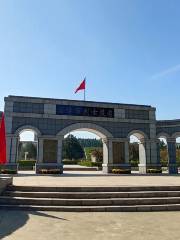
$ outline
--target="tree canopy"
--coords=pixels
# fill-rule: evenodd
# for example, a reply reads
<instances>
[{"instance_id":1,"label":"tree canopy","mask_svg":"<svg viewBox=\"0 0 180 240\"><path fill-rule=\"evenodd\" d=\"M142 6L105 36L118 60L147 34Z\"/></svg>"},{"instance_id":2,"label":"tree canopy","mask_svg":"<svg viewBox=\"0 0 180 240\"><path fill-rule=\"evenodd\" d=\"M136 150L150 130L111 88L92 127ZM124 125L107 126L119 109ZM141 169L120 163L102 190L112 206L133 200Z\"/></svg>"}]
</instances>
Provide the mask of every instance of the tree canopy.
<instances>
[{"instance_id":1,"label":"tree canopy","mask_svg":"<svg viewBox=\"0 0 180 240\"><path fill-rule=\"evenodd\" d=\"M77 138L74 136L70 134L69 134L67 138L64 139L63 144L63 159L71 159L69 160L76 159L80 159L84 157L84 151Z\"/></svg>"}]
</instances>

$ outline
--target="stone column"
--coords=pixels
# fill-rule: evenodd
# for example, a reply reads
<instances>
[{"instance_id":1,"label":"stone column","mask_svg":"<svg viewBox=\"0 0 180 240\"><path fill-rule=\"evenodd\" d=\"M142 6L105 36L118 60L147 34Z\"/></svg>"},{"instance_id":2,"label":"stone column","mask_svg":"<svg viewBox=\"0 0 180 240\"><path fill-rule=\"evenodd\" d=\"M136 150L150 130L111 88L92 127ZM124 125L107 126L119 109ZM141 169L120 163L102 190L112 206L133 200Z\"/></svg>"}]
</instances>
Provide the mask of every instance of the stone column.
<instances>
[{"instance_id":1,"label":"stone column","mask_svg":"<svg viewBox=\"0 0 180 240\"><path fill-rule=\"evenodd\" d=\"M18 151L18 147L19 137L9 134L7 134L6 137L6 151L7 163L2 167L6 168L4 167L17 170L18 165L17 163Z\"/></svg>"},{"instance_id":2,"label":"stone column","mask_svg":"<svg viewBox=\"0 0 180 240\"><path fill-rule=\"evenodd\" d=\"M139 166L138 164L139 168L139 173L144 174L146 174L146 166L147 156L149 159L149 144L146 144L148 143L143 140L145 139L141 139L141 142L139 144Z\"/></svg>"},{"instance_id":3,"label":"stone column","mask_svg":"<svg viewBox=\"0 0 180 240\"><path fill-rule=\"evenodd\" d=\"M130 165L129 158L129 138L125 143L125 163Z\"/></svg>"},{"instance_id":4,"label":"stone column","mask_svg":"<svg viewBox=\"0 0 180 240\"><path fill-rule=\"evenodd\" d=\"M112 144L112 139L102 139L103 143L103 163L102 165L103 169L103 173L109 173L111 170L111 166L113 162Z\"/></svg>"},{"instance_id":5,"label":"stone column","mask_svg":"<svg viewBox=\"0 0 180 240\"><path fill-rule=\"evenodd\" d=\"M58 164L62 164L62 144L64 137L63 136L59 137L58 135L58 147L57 158L57 162Z\"/></svg>"},{"instance_id":6,"label":"stone column","mask_svg":"<svg viewBox=\"0 0 180 240\"><path fill-rule=\"evenodd\" d=\"M159 140L155 138L154 140L154 138L149 140L150 146L150 158L148 162L147 160L147 168L161 169L160 157L160 153Z\"/></svg>"},{"instance_id":7,"label":"stone column","mask_svg":"<svg viewBox=\"0 0 180 240\"><path fill-rule=\"evenodd\" d=\"M39 173L40 169L59 169L62 174L63 172L62 157L62 142L63 138L61 137L52 136L48 138L42 137L39 138L39 143L38 160L36 164L36 173Z\"/></svg>"},{"instance_id":8,"label":"stone column","mask_svg":"<svg viewBox=\"0 0 180 240\"><path fill-rule=\"evenodd\" d=\"M158 138L157 143L157 165L158 163L161 167L161 163L160 152L160 141Z\"/></svg>"},{"instance_id":9,"label":"stone column","mask_svg":"<svg viewBox=\"0 0 180 240\"><path fill-rule=\"evenodd\" d=\"M6 138L6 154L7 162L10 162L11 160L11 155L12 141L12 137L9 135L7 135Z\"/></svg>"},{"instance_id":10,"label":"stone column","mask_svg":"<svg viewBox=\"0 0 180 240\"><path fill-rule=\"evenodd\" d=\"M169 174L178 174L178 169L176 161L176 139L174 138L167 138L168 152L168 156L169 162L168 166L169 170Z\"/></svg>"},{"instance_id":11,"label":"stone column","mask_svg":"<svg viewBox=\"0 0 180 240\"><path fill-rule=\"evenodd\" d=\"M9 163L16 163L17 161L18 151L18 147L19 137L13 136L10 141L10 156Z\"/></svg>"},{"instance_id":12,"label":"stone column","mask_svg":"<svg viewBox=\"0 0 180 240\"><path fill-rule=\"evenodd\" d=\"M43 163L43 145L44 139L43 138L39 138L38 141L38 154L37 163L40 163L38 164Z\"/></svg>"},{"instance_id":13,"label":"stone column","mask_svg":"<svg viewBox=\"0 0 180 240\"><path fill-rule=\"evenodd\" d=\"M131 167L129 163L129 139L115 139L111 138L113 139L105 139L103 142L103 155L104 159L103 166L103 172L105 173L109 173L115 168L119 168L130 169Z\"/></svg>"}]
</instances>

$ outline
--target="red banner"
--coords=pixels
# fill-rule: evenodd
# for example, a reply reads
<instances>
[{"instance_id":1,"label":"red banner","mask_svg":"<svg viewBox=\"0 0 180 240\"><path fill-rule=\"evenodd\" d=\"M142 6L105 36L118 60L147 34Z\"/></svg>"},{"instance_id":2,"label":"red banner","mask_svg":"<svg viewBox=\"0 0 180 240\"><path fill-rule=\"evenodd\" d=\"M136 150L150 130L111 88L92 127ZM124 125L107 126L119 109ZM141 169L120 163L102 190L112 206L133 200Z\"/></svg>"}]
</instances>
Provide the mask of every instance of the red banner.
<instances>
[{"instance_id":1,"label":"red banner","mask_svg":"<svg viewBox=\"0 0 180 240\"><path fill-rule=\"evenodd\" d=\"M0 125L0 164L5 164L7 162L6 157L6 139L5 128L5 124L4 113L3 113Z\"/></svg>"}]
</instances>

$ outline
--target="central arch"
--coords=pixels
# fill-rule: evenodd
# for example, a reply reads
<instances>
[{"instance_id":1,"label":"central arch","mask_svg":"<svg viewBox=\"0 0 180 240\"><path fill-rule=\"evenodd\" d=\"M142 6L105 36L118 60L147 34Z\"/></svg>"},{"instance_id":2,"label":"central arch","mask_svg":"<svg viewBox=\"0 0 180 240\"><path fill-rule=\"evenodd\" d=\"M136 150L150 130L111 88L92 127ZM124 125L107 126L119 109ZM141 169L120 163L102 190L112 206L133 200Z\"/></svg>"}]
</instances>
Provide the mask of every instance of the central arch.
<instances>
[{"instance_id":1,"label":"central arch","mask_svg":"<svg viewBox=\"0 0 180 240\"><path fill-rule=\"evenodd\" d=\"M58 132L57 136L63 136L69 133L70 132L81 130L82 131L88 131L93 133L97 135L101 138L104 139L109 138L113 138L113 136L109 131L102 127L92 123L87 123L83 122L85 123L78 123L70 125L66 127L62 130L59 132Z\"/></svg>"},{"instance_id":2,"label":"central arch","mask_svg":"<svg viewBox=\"0 0 180 240\"><path fill-rule=\"evenodd\" d=\"M84 122L85 123L80 123L72 124L68 126L63 129L57 134L57 138L63 139L62 138L69 133L76 131L87 131L95 134L100 138L102 139L103 147L103 165L108 163L109 155L109 150L108 139L112 139L113 137L113 136L109 131L102 127L97 125L97 124L92 123L88 123ZM104 166L103 169L103 173L104 171L106 172L108 170L104 170ZM61 149L61 158L62 156L62 147Z\"/></svg>"}]
</instances>

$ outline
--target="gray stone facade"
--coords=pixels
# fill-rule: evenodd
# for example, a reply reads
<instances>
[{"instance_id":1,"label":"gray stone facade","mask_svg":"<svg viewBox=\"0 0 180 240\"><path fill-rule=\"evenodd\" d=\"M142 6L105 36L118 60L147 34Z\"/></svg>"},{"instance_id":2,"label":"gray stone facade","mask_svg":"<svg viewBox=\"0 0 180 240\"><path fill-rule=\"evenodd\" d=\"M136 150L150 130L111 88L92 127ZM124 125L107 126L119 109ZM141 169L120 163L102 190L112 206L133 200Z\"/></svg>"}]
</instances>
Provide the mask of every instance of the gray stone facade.
<instances>
[{"instance_id":1,"label":"gray stone facade","mask_svg":"<svg viewBox=\"0 0 180 240\"><path fill-rule=\"evenodd\" d=\"M65 135L72 131L79 130L87 130L95 133L103 139L103 159L104 157L103 168L103 172L110 172L114 168L130 168L129 159L129 139L131 135L137 136L140 141L139 147L140 151L140 161L139 168L141 173L146 173L147 168L155 168L160 167L160 161L158 147L158 135L162 133L168 135L170 161L171 167L170 173L177 171L174 153L174 143L172 139L175 139L175 134L180 132L180 121L156 121L155 113L156 109L150 106L142 105L97 102L54 99L27 97L9 96L5 98L5 112L7 143L7 157L10 164L16 164L17 160L17 151L19 138L19 134L24 130L30 129L36 132L38 140L38 158L36 166L37 171L43 167L58 167L62 169L62 141Z\"/></svg>"}]
</instances>

